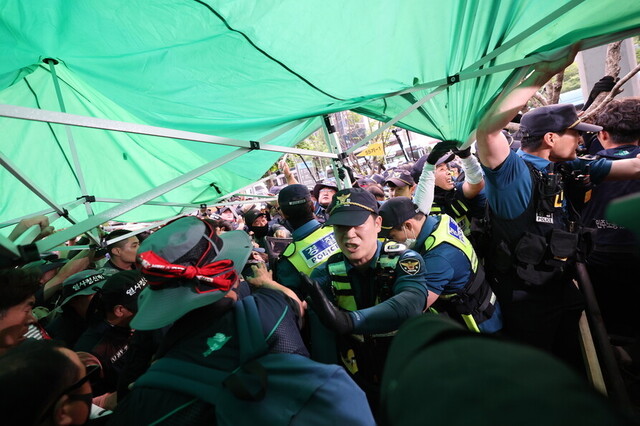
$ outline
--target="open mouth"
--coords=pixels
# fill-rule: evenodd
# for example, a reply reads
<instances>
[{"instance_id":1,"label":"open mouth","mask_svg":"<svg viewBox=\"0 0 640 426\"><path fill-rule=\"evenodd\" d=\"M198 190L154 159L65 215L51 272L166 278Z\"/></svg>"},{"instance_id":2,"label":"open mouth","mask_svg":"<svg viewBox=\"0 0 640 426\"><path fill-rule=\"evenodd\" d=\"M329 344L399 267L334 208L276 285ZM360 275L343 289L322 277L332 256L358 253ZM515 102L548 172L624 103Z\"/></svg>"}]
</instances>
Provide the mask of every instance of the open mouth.
<instances>
[{"instance_id":1,"label":"open mouth","mask_svg":"<svg viewBox=\"0 0 640 426\"><path fill-rule=\"evenodd\" d=\"M345 244L345 248L350 252L356 252L359 247L358 245L350 243L346 243L348 244Z\"/></svg>"}]
</instances>

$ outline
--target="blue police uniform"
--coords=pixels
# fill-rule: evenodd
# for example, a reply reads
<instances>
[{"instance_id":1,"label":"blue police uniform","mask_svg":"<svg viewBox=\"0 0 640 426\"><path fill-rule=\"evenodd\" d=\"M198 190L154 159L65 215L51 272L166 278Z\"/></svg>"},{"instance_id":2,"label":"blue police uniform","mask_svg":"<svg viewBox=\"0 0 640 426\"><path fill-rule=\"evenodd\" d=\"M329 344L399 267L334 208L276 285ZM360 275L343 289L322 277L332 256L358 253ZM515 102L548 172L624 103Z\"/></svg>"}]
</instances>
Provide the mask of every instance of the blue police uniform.
<instances>
[{"instance_id":1,"label":"blue police uniform","mask_svg":"<svg viewBox=\"0 0 640 426\"><path fill-rule=\"evenodd\" d=\"M590 201L585 207L582 213L583 225L596 229L595 246L586 263L587 267L607 330L611 334L625 336L636 336L640 327L640 321L635 314L637 302L640 298L640 288L637 284L637 266L640 262L640 255L638 251L638 240L632 232L605 219L605 211L611 200L627 195L640 192L640 180L631 180L603 182L593 188ZM597 156L615 161L620 159L635 158L640 152L638 145L623 145L618 147L598 151Z\"/></svg>"},{"instance_id":2,"label":"blue police uniform","mask_svg":"<svg viewBox=\"0 0 640 426\"><path fill-rule=\"evenodd\" d=\"M494 170L484 167L487 199L490 207L491 236L490 251L486 257L486 270L491 279L503 312L505 334L554 353L572 363L576 363L577 343L577 322L583 307L582 296L572 281L572 272L569 267L577 252L578 236L570 232L562 184L558 180L551 162L520 150L516 153L511 151L503 163ZM612 165L609 160L588 161L577 159L564 163L565 167L590 173L592 183L599 183L607 176Z\"/></svg>"},{"instance_id":3,"label":"blue police uniform","mask_svg":"<svg viewBox=\"0 0 640 426\"><path fill-rule=\"evenodd\" d=\"M326 294L336 305L340 306L339 299L340 295L332 289L332 278L329 269L329 265L336 262L344 262L345 270L355 301L356 310L351 311L354 327L354 333L370 334L391 332L397 330L406 319L421 314L424 309L428 292L425 283L425 271L424 262L421 256L413 250L405 250L398 256L398 260L394 269L395 275L388 296L380 295L376 284L377 276L376 267L381 256L382 243L378 242L377 250L366 271L362 272L352 266L341 253L332 256L327 263L320 266L313 271L311 278L319 282Z\"/></svg>"},{"instance_id":4,"label":"blue police uniform","mask_svg":"<svg viewBox=\"0 0 640 426\"><path fill-rule=\"evenodd\" d=\"M447 216L427 216L421 230L416 239L415 249L422 255L426 268L426 284L428 291L440 295L443 299L450 295L462 293L466 286L474 276L472 266L469 258L462 250L450 244L439 244L426 251L425 242L443 220L452 220ZM502 317L499 305L493 296L492 301L494 308L490 317L477 325L480 331L487 333L493 333L499 331L502 327Z\"/></svg>"},{"instance_id":5,"label":"blue police uniform","mask_svg":"<svg viewBox=\"0 0 640 426\"><path fill-rule=\"evenodd\" d=\"M425 284L425 272L424 263L421 256L413 250L403 250L389 257L383 252L382 243L378 242L377 250L366 270L362 271L355 268L347 261L342 253L337 253L325 263L314 270L311 277L318 282L331 301L342 309L348 311L353 323L352 335L338 336L324 328L314 331L324 334L323 338L326 342L326 348L312 348L312 359L316 356L323 362L341 362L353 376L357 383L368 393L378 385L382 372L388 347L395 332L407 319L422 314L425 307L428 291Z\"/></svg>"}]
</instances>

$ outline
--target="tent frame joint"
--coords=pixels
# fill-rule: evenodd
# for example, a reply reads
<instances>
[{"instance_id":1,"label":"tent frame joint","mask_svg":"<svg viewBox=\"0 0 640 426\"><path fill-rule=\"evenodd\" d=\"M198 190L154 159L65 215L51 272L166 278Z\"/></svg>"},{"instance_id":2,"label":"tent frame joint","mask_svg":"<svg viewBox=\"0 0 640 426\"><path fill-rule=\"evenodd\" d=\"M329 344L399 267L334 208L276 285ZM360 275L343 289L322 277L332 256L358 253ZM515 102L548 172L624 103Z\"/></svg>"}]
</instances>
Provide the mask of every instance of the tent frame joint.
<instances>
[{"instance_id":1,"label":"tent frame joint","mask_svg":"<svg viewBox=\"0 0 640 426\"><path fill-rule=\"evenodd\" d=\"M84 199L86 203L91 203L96 202L96 198L95 196L87 195L84 195L77 197L76 200Z\"/></svg>"},{"instance_id":2,"label":"tent frame joint","mask_svg":"<svg viewBox=\"0 0 640 426\"><path fill-rule=\"evenodd\" d=\"M250 150L260 150L260 142L258 141L249 141L250 143Z\"/></svg>"},{"instance_id":3,"label":"tent frame joint","mask_svg":"<svg viewBox=\"0 0 640 426\"><path fill-rule=\"evenodd\" d=\"M330 119L329 115L323 115L324 124L325 124L327 131L330 134L332 134L336 132L336 128L335 127L332 123Z\"/></svg>"},{"instance_id":4,"label":"tent frame joint","mask_svg":"<svg viewBox=\"0 0 640 426\"><path fill-rule=\"evenodd\" d=\"M18 244L17 248L19 252L20 258L23 262L29 262L36 261L41 259L40 253L38 247L35 243L29 243L31 244L19 245Z\"/></svg>"},{"instance_id":5,"label":"tent frame joint","mask_svg":"<svg viewBox=\"0 0 640 426\"><path fill-rule=\"evenodd\" d=\"M446 80L449 85L452 85L460 82L460 75L459 73L451 76L447 76Z\"/></svg>"}]
</instances>

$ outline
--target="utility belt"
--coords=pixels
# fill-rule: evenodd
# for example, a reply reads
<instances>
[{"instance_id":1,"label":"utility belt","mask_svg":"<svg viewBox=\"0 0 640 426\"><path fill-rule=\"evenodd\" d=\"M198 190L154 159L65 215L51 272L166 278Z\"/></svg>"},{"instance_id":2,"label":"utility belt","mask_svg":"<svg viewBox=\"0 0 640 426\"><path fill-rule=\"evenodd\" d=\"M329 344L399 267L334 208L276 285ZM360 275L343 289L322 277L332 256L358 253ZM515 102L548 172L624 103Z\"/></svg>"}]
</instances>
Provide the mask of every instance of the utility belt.
<instances>
[{"instance_id":1,"label":"utility belt","mask_svg":"<svg viewBox=\"0 0 640 426\"><path fill-rule=\"evenodd\" d=\"M496 297L486 280L484 270L480 264L476 273L469 284L459 293L445 295L441 295L432 306L432 310L441 313L445 312L450 316L454 318L461 317L467 327L472 331L480 332L478 325L491 318L495 311L495 307Z\"/></svg>"},{"instance_id":2,"label":"utility belt","mask_svg":"<svg viewBox=\"0 0 640 426\"><path fill-rule=\"evenodd\" d=\"M338 348L341 360L343 364L351 376L359 383L365 383L371 385L379 385L381 381L383 369L392 340L397 331L393 332L373 335L349 335L340 337L338 341Z\"/></svg>"},{"instance_id":3,"label":"utility belt","mask_svg":"<svg viewBox=\"0 0 640 426\"><path fill-rule=\"evenodd\" d=\"M514 272L523 283L525 287L531 287L542 286L561 276L572 268L577 260L583 260L591 251L593 244L594 230L589 228L583 228L576 232L569 232L559 229L551 229L546 236L525 232L518 241L513 250L502 240L498 245L492 262L497 273L502 274Z\"/></svg>"}]
</instances>

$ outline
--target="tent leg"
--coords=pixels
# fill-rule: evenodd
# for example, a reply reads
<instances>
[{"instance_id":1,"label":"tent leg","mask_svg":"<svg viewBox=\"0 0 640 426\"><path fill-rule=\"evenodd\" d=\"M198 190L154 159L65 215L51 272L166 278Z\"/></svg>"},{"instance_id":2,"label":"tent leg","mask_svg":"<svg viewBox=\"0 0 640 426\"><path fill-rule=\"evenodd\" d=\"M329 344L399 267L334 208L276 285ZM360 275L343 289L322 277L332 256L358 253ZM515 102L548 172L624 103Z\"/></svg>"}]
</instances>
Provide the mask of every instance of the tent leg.
<instances>
[{"instance_id":1,"label":"tent leg","mask_svg":"<svg viewBox=\"0 0 640 426\"><path fill-rule=\"evenodd\" d=\"M90 217L84 221L76 224L66 229L51 235L44 239L36 242L39 251L44 252L52 249L67 240L98 226L103 223L121 215L178 187L242 155L248 151L247 149L237 148L231 152L217 159L169 181L117 206Z\"/></svg>"},{"instance_id":2,"label":"tent leg","mask_svg":"<svg viewBox=\"0 0 640 426\"><path fill-rule=\"evenodd\" d=\"M339 189L349 188L352 187L352 183L348 174L344 171L344 167L342 155L343 151L335 134L335 129L330 120L329 116L326 114L323 118L323 130L325 139L331 152L337 155L337 159L332 159L332 167L337 185ZM344 173L344 179L339 179L340 171L341 169Z\"/></svg>"}]
</instances>

